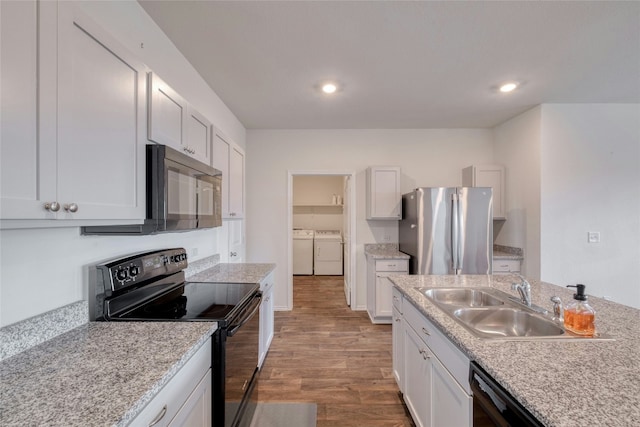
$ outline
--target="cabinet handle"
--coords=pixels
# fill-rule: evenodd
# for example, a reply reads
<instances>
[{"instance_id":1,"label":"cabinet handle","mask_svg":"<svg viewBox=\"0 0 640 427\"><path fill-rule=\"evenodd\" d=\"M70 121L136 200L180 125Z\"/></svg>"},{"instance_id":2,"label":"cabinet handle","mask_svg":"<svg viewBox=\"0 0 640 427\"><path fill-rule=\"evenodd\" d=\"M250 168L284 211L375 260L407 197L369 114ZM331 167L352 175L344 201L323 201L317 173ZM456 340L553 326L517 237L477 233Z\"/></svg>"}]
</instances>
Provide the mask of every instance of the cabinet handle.
<instances>
[{"instance_id":1,"label":"cabinet handle","mask_svg":"<svg viewBox=\"0 0 640 427\"><path fill-rule=\"evenodd\" d=\"M430 336L430 334L426 328L424 327L422 327L422 331L425 335Z\"/></svg>"},{"instance_id":2,"label":"cabinet handle","mask_svg":"<svg viewBox=\"0 0 640 427\"><path fill-rule=\"evenodd\" d=\"M53 202L48 202L44 204L44 208L49 211L54 212L55 212L59 211L60 207L59 203L55 201Z\"/></svg>"},{"instance_id":3,"label":"cabinet handle","mask_svg":"<svg viewBox=\"0 0 640 427\"><path fill-rule=\"evenodd\" d=\"M422 354L424 360L426 360L430 358L430 356L428 354L426 349L422 349L418 352L421 354Z\"/></svg>"},{"instance_id":4,"label":"cabinet handle","mask_svg":"<svg viewBox=\"0 0 640 427\"><path fill-rule=\"evenodd\" d=\"M73 213L77 212L78 210L78 205L74 203L70 203L72 204L66 204L62 207L67 211Z\"/></svg>"},{"instance_id":5,"label":"cabinet handle","mask_svg":"<svg viewBox=\"0 0 640 427\"><path fill-rule=\"evenodd\" d=\"M410 227L411 229L415 229L416 228L416 224L411 224Z\"/></svg>"},{"instance_id":6,"label":"cabinet handle","mask_svg":"<svg viewBox=\"0 0 640 427\"><path fill-rule=\"evenodd\" d=\"M159 423L161 420L165 415L167 411L167 405L165 404L159 414L149 423L148 427L151 427Z\"/></svg>"},{"instance_id":7,"label":"cabinet handle","mask_svg":"<svg viewBox=\"0 0 640 427\"><path fill-rule=\"evenodd\" d=\"M398 301L399 301L399 298L397 296L393 296L393 300Z\"/></svg>"},{"instance_id":8,"label":"cabinet handle","mask_svg":"<svg viewBox=\"0 0 640 427\"><path fill-rule=\"evenodd\" d=\"M396 322L400 322L402 320L400 318L396 318L394 319Z\"/></svg>"},{"instance_id":9,"label":"cabinet handle","mask_svg":"<svg viewBox=\"0 0 640 427\"><path fill-rule=\"evenodd\" d=\"M235 212L231 212L230 211L229 216L236 216L236 213Z\"/></svg>"},{"instance_id":10,"label":"cabinet handle","mask_svg":"<svg viewBox=\"0 0 640 427\"><path fill-rule=\"evenodd\" d=\"M235 257L233 256L237 256L237 252L230 252L230 256Z\"/></svg>"}]
</instances>

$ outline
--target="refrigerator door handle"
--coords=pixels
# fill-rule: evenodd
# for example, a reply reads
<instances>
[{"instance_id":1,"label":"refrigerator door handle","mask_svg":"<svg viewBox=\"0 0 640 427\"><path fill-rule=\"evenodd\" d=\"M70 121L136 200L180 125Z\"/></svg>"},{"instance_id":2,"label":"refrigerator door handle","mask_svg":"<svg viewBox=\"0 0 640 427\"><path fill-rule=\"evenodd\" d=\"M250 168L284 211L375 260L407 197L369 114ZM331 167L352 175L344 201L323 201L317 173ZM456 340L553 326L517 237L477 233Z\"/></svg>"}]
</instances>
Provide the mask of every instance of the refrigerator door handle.
<instances>
[{"instance_id":1,"label":"refrigerator door handle","mask_svg":"<svg viewBox=\"0 0 640 427\"><path fill-rule=\"evenodd\" d=\"M453 272L457 275L460 268L459 263L459 237L460 239L459 230L459 200L457 194L452 194L451 237L452 264L452 268Z\"/></svg>"}]
</instances>

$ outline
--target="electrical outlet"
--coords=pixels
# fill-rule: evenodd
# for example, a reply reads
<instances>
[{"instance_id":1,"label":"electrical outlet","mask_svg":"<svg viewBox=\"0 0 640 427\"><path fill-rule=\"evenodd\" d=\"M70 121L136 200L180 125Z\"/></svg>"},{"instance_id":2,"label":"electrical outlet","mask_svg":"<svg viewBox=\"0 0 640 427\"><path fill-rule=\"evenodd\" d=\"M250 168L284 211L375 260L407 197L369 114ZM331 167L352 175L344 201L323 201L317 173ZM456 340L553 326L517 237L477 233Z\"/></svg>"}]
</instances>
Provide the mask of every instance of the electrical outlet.
<instances>
[{"instance_id":1,"label":"electrical outlet","mask_svg":"<svg viewBox=\"0 0 640 427\"><path fill-rule=\"evenodd\" d=\"M389 235L384 235L383 237L383 241L388 242L392 241L391 240L391 236Z\"/></svg>"},{"instance_id":2,"label":"electrical outlet","mask_svg":"<svg viewBox=\"0 0 640 427\"><path fill-rule=\"evenodd\" d=\"M588 242L591 243L599 243L600 241L600 232L588 232Z\"/></svg>"}]
</instances>

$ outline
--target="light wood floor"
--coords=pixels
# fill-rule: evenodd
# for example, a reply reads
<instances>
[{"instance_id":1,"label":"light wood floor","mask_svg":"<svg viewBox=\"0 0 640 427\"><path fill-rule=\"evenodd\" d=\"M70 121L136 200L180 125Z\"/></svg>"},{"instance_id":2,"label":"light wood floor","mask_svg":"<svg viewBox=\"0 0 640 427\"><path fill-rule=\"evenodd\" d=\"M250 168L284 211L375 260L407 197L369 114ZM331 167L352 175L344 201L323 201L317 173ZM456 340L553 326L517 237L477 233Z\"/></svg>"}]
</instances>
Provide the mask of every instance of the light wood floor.
<instances>
[{"instance_id":1,"label":"light wood floor","mask_svg":"<svg viewBox=\"0 0 640 427\"><path fill-rule=\"evenodd\" d=\"M346 304L343 289L343 278L339 276L294 276L294 308L291 312L275 311L275 335L261 373L259 388L259 400L266 402L315 402L317 406L317 426L365 426L369 427L388 426L414 426L398 394L398 389L392 374L392 346L391 325L373 325L365 311L352 311Z\"/></svg>"}]
</instances>

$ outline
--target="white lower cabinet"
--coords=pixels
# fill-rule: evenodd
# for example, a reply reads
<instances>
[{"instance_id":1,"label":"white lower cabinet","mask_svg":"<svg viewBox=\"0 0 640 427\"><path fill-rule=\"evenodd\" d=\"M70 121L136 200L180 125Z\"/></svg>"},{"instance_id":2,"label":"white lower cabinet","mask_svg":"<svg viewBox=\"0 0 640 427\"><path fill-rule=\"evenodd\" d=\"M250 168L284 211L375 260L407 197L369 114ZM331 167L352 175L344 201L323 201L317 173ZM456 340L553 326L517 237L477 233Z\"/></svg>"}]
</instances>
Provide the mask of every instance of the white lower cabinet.
<instances>
[{"instance_id":1,"label":"white lower cabinet","mask_svg":"<svg viewBox=\"0 0 640 427\"><path fill-rule=\"evenodd\" d=\"M392 368L394 377L399 387L400 392L404 393L404 360L403 331L402 296L396 288L393 288L392 293L393 302L392 317L392 336L393 340L392 353Z\"/></svg>"},{"instance_id":2,"label":"white lower cabinet","mask_svg":"<svg viewBox=\"0 0 640 427\"><path fill-rule=\"evenodd\" d=\"M369 256L367 264L367 310L370 318L373 323L391 323L392 319L392 290L393 286L387 276L397 274L408 274L408 260L404 259L375 259Z\"/></svg>"},{"instance_id":3,"label":"white lower cabinet","mask_svg":"<svg viewBox=\"0 0 640 427\"><path fill-rule=\"evenodd\" d=\"M263 294L260 310L260 329L259 352L259 356L258 367L261 368L265 359L274 335L274 303L273 299L274 279L274 272L271 272L267 277L260 282L260 288Z\"/></svg>"},{"instance_id":4,"label":"white lower cabinet","mask_svg":"<svg viewBox=\"0 0 640 427\"><path fill-rule=\"evenodd\" d=\"M133 427L145 427L153 425L155 427L180 427L184 426L195 427L210 427L212 418L211 395L211 346L212 346L210 338L187 362L132 421L129 425Z\"/></svg>"},{"instance_id":5,"label":"white lower cabinet","mask_svg":"<svg viewBox=\"0 0 640 427\"><path fill-rule=\"evenodd\" d=\"M417 427L471 427L473 420L472 395L468 381L469 359L408 301L404 300L398 291L394 289L394 296L401 298L397 304L394 299L394 314L401 318L400 327L393 326L393 356L402 357L402 362L394 360L394 373L405 402ZM400 376L395 374L395 369L402 369Z\"/></svg>"}]
</instances>

